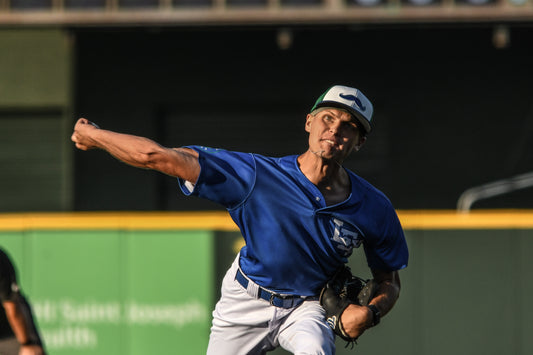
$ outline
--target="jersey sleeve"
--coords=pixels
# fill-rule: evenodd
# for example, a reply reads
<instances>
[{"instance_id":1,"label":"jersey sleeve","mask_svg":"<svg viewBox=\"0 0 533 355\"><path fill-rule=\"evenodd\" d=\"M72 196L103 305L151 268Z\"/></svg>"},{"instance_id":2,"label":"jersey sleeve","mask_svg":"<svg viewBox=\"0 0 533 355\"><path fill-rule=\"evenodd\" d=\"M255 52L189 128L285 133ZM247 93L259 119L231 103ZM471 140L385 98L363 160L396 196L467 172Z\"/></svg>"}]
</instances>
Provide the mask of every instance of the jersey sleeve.
<instances>
[{"instance_id":1,"label":"jersey sleeve","mask_svg":"<svg viewBox=\"0 0 533 355\"><path fill-rule=\"evenodd\" d=\"M14 267L7 254L0 248L0 302L8 301L12 300L14 296L14 289L13 285L17 286L16 285L16 275Z\"/></svg>"},{"instance_id":2,"label":"jersey sleeve","mask_svg":"<svg viewBox=\"0 0 533 355\"><path fill-rule=\"evenodd\" d=\"M220 204L228 209L232 209L242 203L249 194L255 183L256 170L253 155L247 153L233 152L219 149L195 146L190 146L186 148L192 148L199 153L199 162L201 169L198 179L194 184L192 190L190 185L185 180L179 179L180 188L185 195L192 195L207 199Z\"/></svg>"},{"instance_id":3,"label":"jersey sleeve","mask_svg":"<svg viewBox=\"0 0 533 355\"><path fill-rule=\"evenodd\" d=\"M381 270L387 272L399 270L407 267L409 255L408 254L408 249L403 230L395 210L390 206L382 215L377 224L381 226L378 231L376 236L369 241L364 243L364 248L368 264L371 269Z\"/></svg>"}]
</instances>

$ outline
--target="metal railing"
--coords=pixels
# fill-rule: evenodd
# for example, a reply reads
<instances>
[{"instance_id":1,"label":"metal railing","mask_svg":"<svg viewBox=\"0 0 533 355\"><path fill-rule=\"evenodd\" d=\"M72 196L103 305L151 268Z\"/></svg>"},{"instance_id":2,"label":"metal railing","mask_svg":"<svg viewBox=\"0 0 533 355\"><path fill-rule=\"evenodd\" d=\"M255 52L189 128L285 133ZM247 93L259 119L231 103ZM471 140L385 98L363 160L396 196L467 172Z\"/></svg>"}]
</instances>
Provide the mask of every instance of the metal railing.
<instances>
[{"instance_id":1,"label":"metal railing","mask_svg":"<svg viewBox=\"0 0 533 355\"><path fill-rule=\"evenodd\" d=\"M485 21L533 21L533 0L0 0L0 25L67 25L80 26L103 25L210 25L245 24L308 24L438 22Z\"/></svg>"},{"instance_id":2,"label":"metal railing","mask_svg":"<svg viewBox=\"0 0 533 355\"><path fill-rule=\"evenodd\" d=\"M466 213L469 212L473 204L477 201L506 194L518 190L533 186L533 172L530 172L512 177L485 184L465 190L460 196L457 203L457 211Z\"/></svg>"}]
</instances>

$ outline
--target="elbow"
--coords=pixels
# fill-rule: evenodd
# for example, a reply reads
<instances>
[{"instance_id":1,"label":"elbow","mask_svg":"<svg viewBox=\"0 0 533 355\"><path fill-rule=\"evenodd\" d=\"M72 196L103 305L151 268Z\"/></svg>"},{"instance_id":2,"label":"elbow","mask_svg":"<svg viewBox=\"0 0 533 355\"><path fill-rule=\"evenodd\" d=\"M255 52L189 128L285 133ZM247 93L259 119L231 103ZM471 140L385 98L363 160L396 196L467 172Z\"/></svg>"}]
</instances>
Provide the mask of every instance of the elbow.
<instances>
[{"instance_id":1,"label":"elbow","mask_svg":"<svg viewBox=\"0 0 533 355\"><path fill-rule=\"evenodd\" d=\"M393 276L389 282L389 287L391 288L393 296L397 299L399 298L401 289L401 284L399 276L399 272L395 271L392 276Z\"/></svg>"},{"instance_id":2,"label":"elbow","mask_svg":"<svg viewBox=\"0 0 533 355\"><path fill-rule=\"evenodd\" d=\"M160 166L162 161L163 161L164 155L161 149L149 149L149 150L137 152L133 158L134 165L144 168L149 169L157 170L158 166Z\"/></svg>"},{"instance_id":3,"label":"elbow","mask_svg":"<svg viewBox=\"0 0 533 355\"><path fill-rule=\"evenodd\" d=\"M402 289L402 283L400 281L400 275L397 270L394 274L394 284L396 287L396 292L398 293L398 297L400 296L400 292Z\"/></svg>"},{"instance_id":4,"label":"elbow","mask_svg":"<svg viewBox=\"0 0 533 355\"><path fill-rule=\"evenodd\" d=\"M158 170L161 165L163 160L162 155L158 152L149 152L151 153L146 153L142 155L143 164L146 168L154 170Z\"/></svg>"},{"instance_id":5,"label":"elbow","mask_svg":"<svg viewBox=\"0 0 533 355\"><path fill-rule=\"evenodd\" d=\"M144 151L138 151L136 155L131 159L134 159L134 165L143 168L158 171L167 175L184 179L192 182L196 181L198 176L200 167L197 160L197 157L192 154L175 149L158 146L153 146Z\"/></svg>"},{"instance_id":6,"label":"elbow","mask_svg":"<svg viewBox=\"0 0 533 355\"><path fill-rule=\"evenodd\" d=\"M385 275L380 275L385 277L378 279L378 293L386 295L386 296L390 301L393 305L397 301L400 295L401 288L401 284L398 272L394 271Z\"/></svg>"},{"instance_id":7,"label":"elbow","mask_svg":"<svg viewBox=\"0 0 533 355\"><path fill-rule=\"evenodd\" d=\"M142 162L142 167L153 170L172 176L178 176L176 170L176 162L173 158L172 154L172 150L162 147L158 147L144 153L140 154L139 158Z\"/></svg>"},{"instance_id":8,"label":"elbow","mask_svg":"<svg viewBox=\"0 0 533 355\"><path fill-rule=\"evenodd\" d=\"M395 282L390 281L386 281L382 283L381 283L379 287L380 294L381 293L386 294L389 299L393 302L397 301L400 295L401 288L400 284Z\"/></svg>"},{"instance_id":9,"label":"elbow","mask_svg":"<svg viewBox=\"0 0 533 355\"><path fill-rule=\"evenodd\" d=\"M392 278L391 283L395 289L398 295L400 295L399 294L401 290L401 284L399 275L398 271L395 271Z\"/></svg>"}]
</instances>

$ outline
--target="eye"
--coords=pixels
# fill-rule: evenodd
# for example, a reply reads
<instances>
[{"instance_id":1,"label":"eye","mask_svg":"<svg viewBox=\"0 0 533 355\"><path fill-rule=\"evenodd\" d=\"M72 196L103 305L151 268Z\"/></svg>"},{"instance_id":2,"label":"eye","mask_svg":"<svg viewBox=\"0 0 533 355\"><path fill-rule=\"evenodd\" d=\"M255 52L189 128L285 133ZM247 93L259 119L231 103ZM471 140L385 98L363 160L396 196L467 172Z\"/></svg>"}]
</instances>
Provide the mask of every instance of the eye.
<instances>
[{"instance_id":1,"label":"eye","mask_svg":"<svg viewBox=\"0 0 533 355\"><path fill-rule=\"evenodd\" d=\"M358 129L358 127L356 123L349 121L351 122L346 122L342 125L346 128L352 131L357 131Z\"/></svg>"}]
</instances>

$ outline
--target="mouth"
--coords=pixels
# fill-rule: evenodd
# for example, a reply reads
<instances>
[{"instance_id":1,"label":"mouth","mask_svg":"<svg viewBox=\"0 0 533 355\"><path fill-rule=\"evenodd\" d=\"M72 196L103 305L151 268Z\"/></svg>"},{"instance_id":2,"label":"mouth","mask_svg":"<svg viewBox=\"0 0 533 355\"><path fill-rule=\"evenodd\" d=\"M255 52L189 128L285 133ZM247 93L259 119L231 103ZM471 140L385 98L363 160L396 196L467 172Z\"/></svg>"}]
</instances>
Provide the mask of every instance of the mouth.
<instances>
[{"instance_id":1,"label":"mouth","mask_svg":"<svg viewBox=\"0 0 533 355\"><path fill-rule=\"evenodd\" d=\"M322 143L323 142L332 147L337 147L339 146L335 140L327 139L322 139Z\"/></svg>"}]
</instances>

